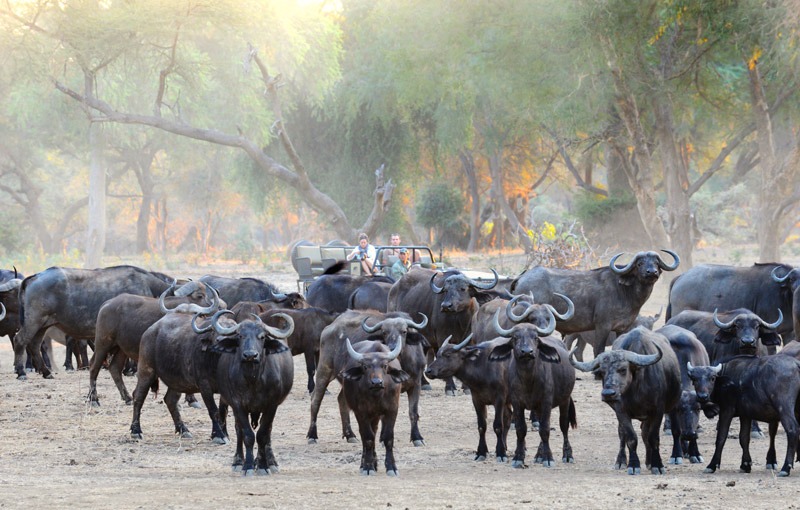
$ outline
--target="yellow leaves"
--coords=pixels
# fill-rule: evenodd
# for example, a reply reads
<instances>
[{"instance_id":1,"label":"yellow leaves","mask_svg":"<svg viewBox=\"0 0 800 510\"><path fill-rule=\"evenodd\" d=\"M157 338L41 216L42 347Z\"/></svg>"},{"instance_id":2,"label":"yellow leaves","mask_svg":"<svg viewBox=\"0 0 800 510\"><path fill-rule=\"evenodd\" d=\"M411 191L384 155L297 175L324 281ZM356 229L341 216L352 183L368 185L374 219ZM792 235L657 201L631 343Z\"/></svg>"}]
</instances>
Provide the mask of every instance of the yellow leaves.
<instances>
[{"instance_id":1,"label":"yellow leaves","mask_svg":"<svg viewBox=\"0 0 800 510\"><path fill-rule=\"evenodd\" d=\"M704 44L708 42L708 38L706 37L704 37L697 40L696 43L698 46L702 46Z\"/></svg>"},{"instance_id":2,"label":"yellow leaves","mask_svg":"<svg viewBox=\"0 0 800 510\"><path fill-rule=\"evenodd\" d=\"M544 224L542 227L541 234L544 239L548 241L554 241L556 237L556 226L548 222L544 222Z\"/></svg>"},{"instance_id":3,"label":"yellow leaves","mask_svg":"<svg viewBox=\"0 0 800 510\"><path fill-rule=\"evenodd\" d=\"M750 71L754 70L757 64L759 59L763 52L760 47L755 47L752 55L748 61L748 67Z\"/></svg>"}]
</instances>

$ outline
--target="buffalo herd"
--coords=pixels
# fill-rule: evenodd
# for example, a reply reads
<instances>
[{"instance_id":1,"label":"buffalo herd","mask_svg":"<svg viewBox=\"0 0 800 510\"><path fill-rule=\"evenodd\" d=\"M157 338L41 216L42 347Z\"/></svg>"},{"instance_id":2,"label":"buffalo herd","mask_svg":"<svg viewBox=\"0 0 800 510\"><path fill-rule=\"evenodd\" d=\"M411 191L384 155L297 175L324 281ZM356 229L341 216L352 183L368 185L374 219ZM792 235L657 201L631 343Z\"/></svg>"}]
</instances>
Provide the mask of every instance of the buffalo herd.
<instances>
[{"instance_id":1,"label":"buffalo herd","mask_svg":"<svg viewBox=\"0 0 800 510\"><path fill-rule=\"evenodd\" d=\"M494 269L490 279L475 279L456 269L441 271L416 266L400 279L346 275L343 264L335 264L309 286L306 295L282 292L274 285L258 279L206 275L196 280L180 279L129 265L90 270L53 267L27 277L14 270L0 270L0 335L10 336L14 351L14 370L19 380L27 379L26 354L41 377L52 378L51 362L42 349L50 327L93 349L86 402L100 407L96 386L101 370L106 367L124 402L132 405L131 438L144 438L140 414L149 394L165 386L164 401L180 437L192 437L180 414L178 400L199 394L211 420L211 441L228 443L227 416L230 407L237 437L232 467L245 475L277 473L279 466L272 448L273 419L293 387L295 355L304 354L311 405L307 441L318 443L317 421L321 403L334 378L341 384L338 399L343 438L362 444L360 474L378 473L377 441L384 447L384 471L391 477L399 474L394 454L394 431L401 393L407 393L412 445L425 446L420 427L420 395L432 379L444 379L446 395L455 395L458 381L471 397L477 419L478 445L473 459L484 462L489 455L487 406L494 408L495 460L519 468L526 467L527 409L540 438L532 462L549 468L557 462L550 444L551 418L556 410L562 441L561 462L575 463L568 432L577 426L580 412L572 397L578 372L589 372L599 381L600 397L615 413L620 444L614 467L638 475L642 469L634 420L640 420L645 469L656 475L667 472L659 448L662 421L674 440L668 464L705 462L697 444L700 414L718 419L714 452L705 472L717 472L733 417L746 432L758 421L766 423L770 440L766 466L787 477L799 452L800 343L794 342L800 326L800 269L784 264L756 264L750 267L699 264L671 280L664 327L654 328L658 318L639 315L663 271L675 271L681 263L678 254L665 248L666 260L656 251L641 251L622 264L617 253L606 266L588 270L532 267L505 284ZM741 471L751 472L750 433L740 433ZM779 467L774 441L779 423L787 435L787 452ZM134 366L137 380L132 396L123 381L125 367ZM517 442L509 460L508 433L513 429ZM585 345L592 347L593 358L583 361ZM358 437L351 428L351 411L358 425Z\"/></svg>"}]
</instances>

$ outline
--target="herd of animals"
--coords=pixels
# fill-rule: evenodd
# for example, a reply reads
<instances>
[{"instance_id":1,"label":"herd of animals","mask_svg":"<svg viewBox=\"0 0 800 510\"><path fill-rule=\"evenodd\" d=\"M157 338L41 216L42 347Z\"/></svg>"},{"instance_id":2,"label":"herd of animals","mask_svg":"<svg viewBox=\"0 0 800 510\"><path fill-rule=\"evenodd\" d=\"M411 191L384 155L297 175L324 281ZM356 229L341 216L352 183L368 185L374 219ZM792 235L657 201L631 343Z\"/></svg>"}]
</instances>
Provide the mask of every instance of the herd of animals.
<instances>
[{"instance_id":1,"label":"herd of animals","mask_svg":"<svg viewBox=\"0 0 800 510\"><path fill-rule=\"evenodd\" d=\"M398 474L392 448L401 392L407 393L413 445L425 445L418 423L420 392L430 387L429 379L443 379L447 394L455 394L457 381L469 392L477 417L479 440L474 460L487 459L487 406L494 406L495 460L508 462L507 436L512 427L517 437L511 466L526 467L527 410L540 438L533 462L549 467L556 463L550 444L551 411L558 408L563 462L574 462L568 431L577 424L577 409L571 396L578 371L589 372L602 382L601 398L617 415L620 445L614 467L635 475L642 472L633 420L640 420L646 468L656 475L666 472L659 450L660 427L665 416L674 442L668 463L705 462L697 445L698 416L718 417L715 450L705 472L717 471L733 417L740 418L741 471L750 472L749 431L759 432L757 421L768 425L767 468L788 477L798 450L798 414L800 410L800 342L791 342L800 331L800 269L784 264L756 264L750 267L700 264L671 281L665 327L652 330L656 318L639 315L663 271L675 271L681 263L677 254L665 249L671 260L654 251L639 252L622 266L616 254L607 265L589 271L535 267L504 283L493 269L492 279L474 279L457 270L438 271L416 266L397 282L382 276L356 276L343 271L344 263L333 266L309 286L306 295L280 292L274 285L254 278L230 278L207 275L191 282L129 265L90 270L52 267L26 278L14 269L0 271L0 334L12 338L16 378L27 379L26 358L43 377L52 378L44 339L61 337L78 354L87 343L93 347L92 360L77 358L89 371L88 403L100 406L95 381L105 366L126 403L132 404L131 438L143 438L140 416L147 393L165 385L164 401L179 435L191 437L177 406L182 393L190 403L199 393L212 421L211 441L226 444L228 407L234 417L237 444L232 466L246 475L275 473L279 467L271 446L272 422L294 381L293 355L304 354L311 397L308 443L318 442L317 416L328 385L336 378L343 388L338 396L343 436L350 442L359 442L350 424L351 411L356 419L362 445L361 475L377 474L376 442L383 444L385 472L392 477ZM779 468L774 444L779 423L787 433L787 452ZM132 366L138 381L131 397L122 376ZM584 362L582 355L584 344L592 347L594 358Z\"/></svg>"}]
</instances>

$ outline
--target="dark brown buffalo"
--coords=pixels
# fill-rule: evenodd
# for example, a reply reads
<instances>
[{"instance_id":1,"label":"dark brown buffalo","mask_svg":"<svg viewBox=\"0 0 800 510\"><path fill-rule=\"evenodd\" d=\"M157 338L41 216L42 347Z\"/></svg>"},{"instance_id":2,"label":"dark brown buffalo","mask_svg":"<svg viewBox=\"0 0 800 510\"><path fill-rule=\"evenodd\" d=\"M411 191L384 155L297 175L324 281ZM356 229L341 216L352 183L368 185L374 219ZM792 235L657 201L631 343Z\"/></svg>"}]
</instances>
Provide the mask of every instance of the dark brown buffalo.
<instances>
[{"instance_id":1,"label":"dark brown buffalo","mask_svg":"<svg viewBox=\"0 0 800 510\"><path fill-rule=\"evenodd\" d=\"M312 394L315 384L314 378L317 365L319 361L320 339L323 330L334 321L339 314L330 312L318 308L311 307L299 309L274 309L263 312L259 315L268 325L281 328L285 327L280 316L285 314L294 320L294 329L292 333L286 340L293 356L303 354L308 377L307 386L308 392Z\"/></svg>"},{"instance_id":2,"label":"dark brown buffalo","mask_svg":"<svg viewBox=\"0 0 800 510\"><path fill-rule=\"evenodd\" d=\"M220 325L217 320L212 321L214 330L219 336L211 350L222 353L216 365L216 383L222 400L230 407L235 418L237 445L232 465L235 471L241 470L243 475L276 473L278 469L271 442L273 422L278 408L290 392L293 384L294 366L292 356L284 340L292 333L293 322L290 316L284 314L281 318L288 323L284 330L266 325L258 316L228 326ZM252 415L259 415L258 431L254 432L249 420ZM257 440L257 456L253 456L253 447Z\"/></svg>"},{"instance_id":3,"label":"dark brown buffalo","mask_svg":"<svg viewBox=\"0 0 800 510\"><path fill-rule=\"evenodd\" d=\"M210 275L204 275L198 280L215 288L224 302L231 309L238 303L245 301L254 302L278 302L282 308L302 308L307 306L305 299L300 293L282 293L272 284L252 277L238 278L233 278Z\"/></svg>"},{"instance_id":4,"label":"dark brown buffalo","mask_svg":"<svg viewBox=\"0 0 800 510\"><path fill-rule=\"evenodd\" d=\"M666 315L667 322L682 311L691 310L710 312L715 310L724 311L744 308L769 321L775 321L779 310L784 317L789 317L792 311L792 293L790 281L776 282L776 277L784 276L793 269L789 265L772 263L762 264L758 263L748 267L707 264L694 266L670 282L669 299ZM792 333L792 325L787 323L778 329L777 333L785 336Z\"/></svg>"},{"instance_id":5,"label":"dark brown buffalo","mask_svg":"<svg viewBox=\"0 0 800 510\"><path fill-rule=\"evenodd\" d=\"M227 438L213 394L218 392L216 377L219 354L212 349L218 335L210 324L201 328L195 325L195 316L185 313L172 313L164 316L147 329L142 336L140 344L136 386L133 396L133 416L130 428L132 439L142 439L143 435L140 420L142 407L149 389L157 393L160 379L168 388L163 399L172 417L175 427L175 432L185 438L192 438L191 434L182 420L177 404L181 393L200 393L212 423L211 439L216 443L225 444ZM217 322L224 310L214 313L212 324ZM234 326L235 322L222 319Z\"/></svg>"},{"instance_id":6,"label":"dark brown buffalo","mask_svg":"<svg viewBox=\"0 0 800 510\"><path fill-rule=\"evenodd\" d=\"M507 436L511 422L511 406L508 394L509 390L508 371L510 356L500 361L489 361L489 354L496 346L507 343L506 339L498 338L473 345L468 345L472 337L468 337L459 344L450 344L447 339L440 348L434 362L428 366L425 373L430 378L443 379L455 376L470 388L470 394L477 418L479 441L474 460L479 461L487 460L488 448L486 441L487 421L487 412L486 407L490 405L494 407L493 430L497 438L495 455L498 462L507 462Z\"/></svg>"},{"instance_id":7,"label":"dark brown buffalo","mask_svg":"<svg viewBox=\"0 0 800 510\"><path fill-rule=\"evenodd\" d=\"M669 464L681 464L684 457L688 458L691 463L702 463L704 460L697 445L697 435L701 406L688 374L688 363L697 366L704 366L709 365L709 358L705 348L692 332L679 326L667 325L656 331L666 337L677 357L681 375L681 395L679 403L668 415L670 426L665 428L673 437L673 450L669 460Z\"/></svg>"},{"instance_id":8,"label":"dark brown buffalo","mask_svg":"<svg viewBox=\"0 0 800 510\"><path fill-rule=\"evenodd\" d=\"M145 331L168 312L213 314L220 306L218 296L202 282L189 282L174 290L173 296L166 296L170 289L166 290L158 299L152 297L129 294L122 294L109 300L102 305L98 313L94 340L95 350L89 369L89 389L87 401L96 407L100 405L96 389L96 382L99 372L106 362L111 376L124 402L130 404L132 399L123 381L122 373L128 359L138 360L140 342Z\"/></svg>"},{"instance_id":9,"label":"dark brown buffalo","mask_svg":"<svg viewBox=\"0 0 800 510\"><path fill-rule=\"evenodd\" d=\"M692 331L708 352L711 364L715 364L721 360L740 354L748 354L767 355L767 347L780 345L780 339L775 331L781 323L783 317L781 311L777 311L778 319L775 323L768 323L756 314L747 309L737 309L723 312L709 312L686 310L674 316L667 321L667 325L676 325Z\"/></svg>"},{"instance_id":10,"label":"dark brown buffalo","mask_svg":"<svg viewBox=\"0 0 800 510\"><path fill-rule=\"evenodd\" d=\"M497 273L493 269L494 281L488 282L475 281L457 270L449 270L443 273L423 268L413 267L406 275L394 284L389 294L387 310L404 312L415 318L420 312L429 318L427 326L420 331L432 346L428 361L432 363L434 354L446 338L452 337L452 342L459 343L470 334L472 317L480 305L496 297L485 292L495 287L499 279ZM454 395L456 388L453 379L446 379L445 394Z\"/></svg>"},{"instance_id":11,"label":"dark brown buffalo","mask_svg":"<svg viewBox=\"0 0 800 510\"><path fill-rule=\"evenodd\" d=\"M384 445L386 452L384 461L387 476L399 476L393 453L394 439L394 428L398 412L402 384L410 377L401 367L397 359L403 347L402 341L390 350L383 342L375 340L362 341L352 345L349 338L345 338L345 346L348 357L340 371L343 385L343 391L347 404L353 411L358 423L362 444L362 455L360 473L365 476L377 474L376 440L379 423L381 427L379 441Z\"/></svg>"},{"instance_id":12,"label":"dark brown buffalo","mask_svg":"<svg viewBox=\"0 0 800 510\"><path fill-rule=\"evenodd\" d=\"M52 378L51 370L44 365L40 348L45 331L54 325L75 339L94 339L97 314L104 302L124 292L156 298L168 288L174 279L160 273L150 272L134 266L117 266L101 269L79 269L52 267L24 279L19 291L20 315L20 327L14 346L15 355L14 366L18 379L25 379L24 356L26 350L32 355L34 364L45 378Z\"/></svg>"},{"instance_id":13,"label":"dark brown buffalo","mask_svg":"<svg viewBox=\"0 0 800 510\"><path fill-rule=\"evenodd\" d=\"M783 286L788 285L792 295L792 317L793 339L800 339L800 268L794 268L787 272L783 275L779 277L779 273L787 269L783 266L777 266L771 273L773 280Z\"/></svg>"},{"instance_id":14,"label":"dark brown buffalo","mask_svg":"<svg viewBox=\"0 0 800 510\"><path fill-rule=\"evenodd\" d=\"M750 421L757 420L767 422L769 426L770 445L767 453L766 469L777 470L777 460L775 448L775 437L779 423L783 426L787 437L787 452L778 476L789 476L798 444L798 432L797 409L800 392L800 361L791 356L778 355L761 357L745 355L734 357L723 363L712 366L698 367L690 366L688 372L701 403L711 402L720 408L714 455L704 472L712 473L720 468L722 451L727 438L731 422L736 415L740 418L742 431L750 430ZM750 435L740 432L739 436L742 453L740 471L750 473L752 466L752 461L749 450Z\"/></svg>"},{"instance_id":15,"label":"dark brown buffalo","mask_svg":"<svg viewBox=\"0 0 800 510\"><path fill-rule=\"evenodd\" d=\"M371 309L386 312L388 303L388 294L393 284L388 282L367 281L353 291L348 299L348 308L356 310L366 310Z\"/></svg>"},{"instance_id":16,"label":"dark brown buffalo","mask_svg":"<svg viewBox=\"0 0 800 510\"><path fill-rule=\"evenodd\" d=\"M399 362L409 377L404 381L402 390L408 393L409 415L411 426L411 440L414 446L422 446L424 441L418 427L419 415L419 402L422 374L425 367L425 350L428 346L426 339L417 331L426 326L427 320L424 316L420 322L416 323L406 314L401 312L381 313L373 310L363 311L349 310L338 316L331 325L324 329L320 339L320 356L318 368L315 377L316 382L311 399L311 421L307 435L310 444L317 443L317 418L322 400L328 385L335 378L340 379L340 370L348 358L345 346L345 337L355 342L363 340L380 340L392 349L402 342L404 346L399 357ZM357 442L351 427L345 396L340 392L338 399L342 423L343 437L350 442Z\"/></svg>"},{"instance_id":17,"label":"dark brown buffalo","mask_svg":"<svg viewBox=\"0 0 800 510\"><path fill-rule=\"evenodd\" d=\"M651 294L654 286L663 271L673 271L679 266L680 260L677 254L669 250L661 250L672 256L675 262L668 266L655 251L638 252L627 265L620 267L614 264L622 254L615 255L607 266L588 271L535 267L522 273L511 285L511 292L515 294L533 293L539 303L559 304L555 292L568 296L575 304L575 315L569 320L558 323L557 329L562 335L586 331L595 330L596 343L593 347L595 357L605 350L605 341L611 332L621 334L631 326L639 314L640 310Z\"/></svg>"},{"instance_id":18,"label":"dark brown buffalo","mask_svg":"<svg viewBox=\"0 0 800 510\"><path fill-rule=\"evenodd\" d=\"M548 327L542 328L529 323L519 323L509 329L502 328L499 323L499 309L493 319L496 333L508 340L490 350L490 361L510 360L507 374L509 398L513 408L513 417L517 438L517 445L511 465L516 468L525 468L527 426L525 422L524 410L529 409L539 418L540 443L533 461L550 468L555 464L549 442L550 434L550 417L553 408L559 408L559 427L563 436L562 461L572 463L574 459L568 436L570 424L574 429L577 425L575 407L571 395L575 382L575 371L567 361L567 352L559 339L548 336L555 330L556 318L551 312Z\"/></svg>"},{"instance_id":19,"label":"dark brown buffalo","mask_svg":"<svg viewBox=\"0 0 800 510\"><path fill-rule=\"evenodd\" d=\"M472 336L472 342L476 344L496 338L497 334L493 324L493 318L500 309L499 321L501 328L508 329L517 323L524 322L533 324L543 329L549 324L551 315L559 321L569 320L574 313L574 304L567 296L557 295L567 304L567 309L563 314L558 312L554 307L548 304L535 304L533 296L523 294L512 296L508 299L498 297L488 302L481 304L477 311L473 316L471 328Z\"/></svg>"},{"instance_id":20,"label":"dark brown buffalo","mask_svg":"<svg viewBox=\"0 0 800 510\"><path fill-rule=\"evenodd\" d=\"M665 470L659 451L660 427L664 414L669 412L677 405L681 395L680 372L677 358L665 336L641 327L619 336L612 346L612 350L601 353L591 362L578 362L573 359L574 349L570 354L570 361L577 369L586 372L593 372L602 379L603 387L601 397L614 411L617 417L620 442L620 448L615 464L615 469L621 469L627 465L628 474L635 475L641 472L640 461L636 451L637 439L632 419L641 420L641 431L646 453L645 465L654 474L664 474ZM625 456L627 446L629 457Z\"/></svg>"},{"instance_id":21,"label":"dark brown buffalo","mask_svg":"<svg viewBox=\"0 0 800 510\"><path fill-rule=\"evenodd\" d=\"M348 307L349 299L352 293L364 284L370 282L394 283L393 279L387 276L378 275L374 276L353 275L339 272L349 264L340 261L329 268L308 287L306 298L311 306L321 308L333 312L343 313Z\"/></svg>"},{"instance_id":22,"label":"dark brown buffalo","mask_svg":"<svg viewBox=\"0 0 800 510\"><path fill-rule=\"evenodd\" d=\"M23 280L20 278L10 278L5 280L0 281L0 307L2 307L2 313L3 317L0 321L0 336L8 336L13 347L15 337L19 329L19 289Z\"/></svg>"}]
</instances>

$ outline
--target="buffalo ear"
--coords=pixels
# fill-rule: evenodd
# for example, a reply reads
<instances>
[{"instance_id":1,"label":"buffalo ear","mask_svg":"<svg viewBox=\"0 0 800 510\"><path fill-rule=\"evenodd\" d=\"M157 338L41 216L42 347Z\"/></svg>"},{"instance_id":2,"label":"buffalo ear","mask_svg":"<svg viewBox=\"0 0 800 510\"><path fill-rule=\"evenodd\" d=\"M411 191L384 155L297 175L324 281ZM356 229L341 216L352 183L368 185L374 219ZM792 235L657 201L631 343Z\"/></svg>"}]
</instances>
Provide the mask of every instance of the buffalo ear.
<instances>
[{"instance_id":1,"label":"buffalo ear","mask_svg":"<svg viewBox=\"0 0 800 510\"><path fill-rule=\"evenodd\" d=\"M465 359L469 361L473 361L477 360L480 356L481 352L480 348L476 346L470 346L463 348L462 353L463 351L465 355Z\"/></svg>"},{"instance_id":2,"label":"buffalo ear","mask_svg":"<svg viewBox=\"0 0 800 510\"><path fill-rule=\"evenodd\" d=\"M513 345L509 342L493 348L490 353L489 358L490 361L500 361L505 359L509 357L513 350Z\"/></svg>"},{"instance_id":3,"label":"buffalo ear","mask_svg":"<svg viewBox=\"0 0 800 510\"><path fill-rule=\"evenodd\" d=\"M426 337L418 332L409 331L406 335L406 345L422 345L424 350L430 348L430 345Z\"/></svg>"},{"instance_id":4,"label":"buffalo ear","mask_svg":"<svg viewBox=\"0 0 800 510\"><path fill-rule=\"evenodd\" d=\"M618 275L618 284L625 286L630 286L634 284L636 280L636 276L631 271L626 274L622 275Z\"/></svg>"},{"instance_id":5,"label":"buffalo ear","mask_svg":"<svg viewBox=\"0 0 800 510\"><path fill-rule=\"evenodd\" d=\"M265 341L263 351L268 355L281 353L286 351L290 348L283 343L277 340L273 339L269 339Z\"/></svg>"},{"instance_id":6,"label":"buffalo ear","mask_svg":"<svg viewBox=\"0 0 800 510\"><path fill-rule=\"evenodd\" d=\"M405 382L410 379L410 375L402 369L395 368L390 366L387 371L388 375L392 378L395 383L401 384Z\"/></svg>"},{"instance_id":7,"label":"buffalo ear","mask_svg":"<svg viewBox=\"0 0 800 510\"><path fill-rule=\"evenodd\" d=\"M775 331L771 330L762 329L760 336L761 341L763 345L768 346L777 346L781 345L781 341L779 335Z\"/></svg>"},{"instance_id":8,"label":"buffalo ear","mask_svg":"<svg viewBox=\"0 0 800 510\"><path fill-rule=\"evenodd\" d=\"M717 343L728 344L731 342L735 335L725 330L721 329L716 333L713 341Z\"/></svg>"},{"instance_id":9,"label":"buffalo ear","mask_svg":"<svg viewBox=\"0 0 800 510\"><path fill-rule=\"evenodd\" d=\"M344 370L340 373L343 379L354 381L358 380L364 375L364 371L362 366L359 365L354 367Z\"/></svg>"},{"instance_id":10,"label":"buffalo ear","mask_svg":"<svg viewBox=\"0 0 800 510\"><path fill-rule=\"evenodd\" d=\"M224 337L219 339L211 345L208 351L215 353L235 353L239 346L239 341L238 337Z\"/></svg>"},{"instance_id":11,"label":"buffalo ear","mask_svg":"<svg viewBox=\"0 0 800 510\"><path fill-rule=\"evenodd\" d=\"M560 363L561 359L560 355L557 349L547 344L542 342L541 339L538 343L538 348L540 356L542 360L551 363Z\"/></svg>"},{"instance_id":12,"label":"buffalo ear","mask_svg":"<svg viewBox=\"0 0 800 510\"><path fill-rule=\"evenodd\" d=\"M475 291L473 296L477 301L479 305L486 303L494 299L494 295L484 292L479 291Z\"/></svg>"}]
</instances>

